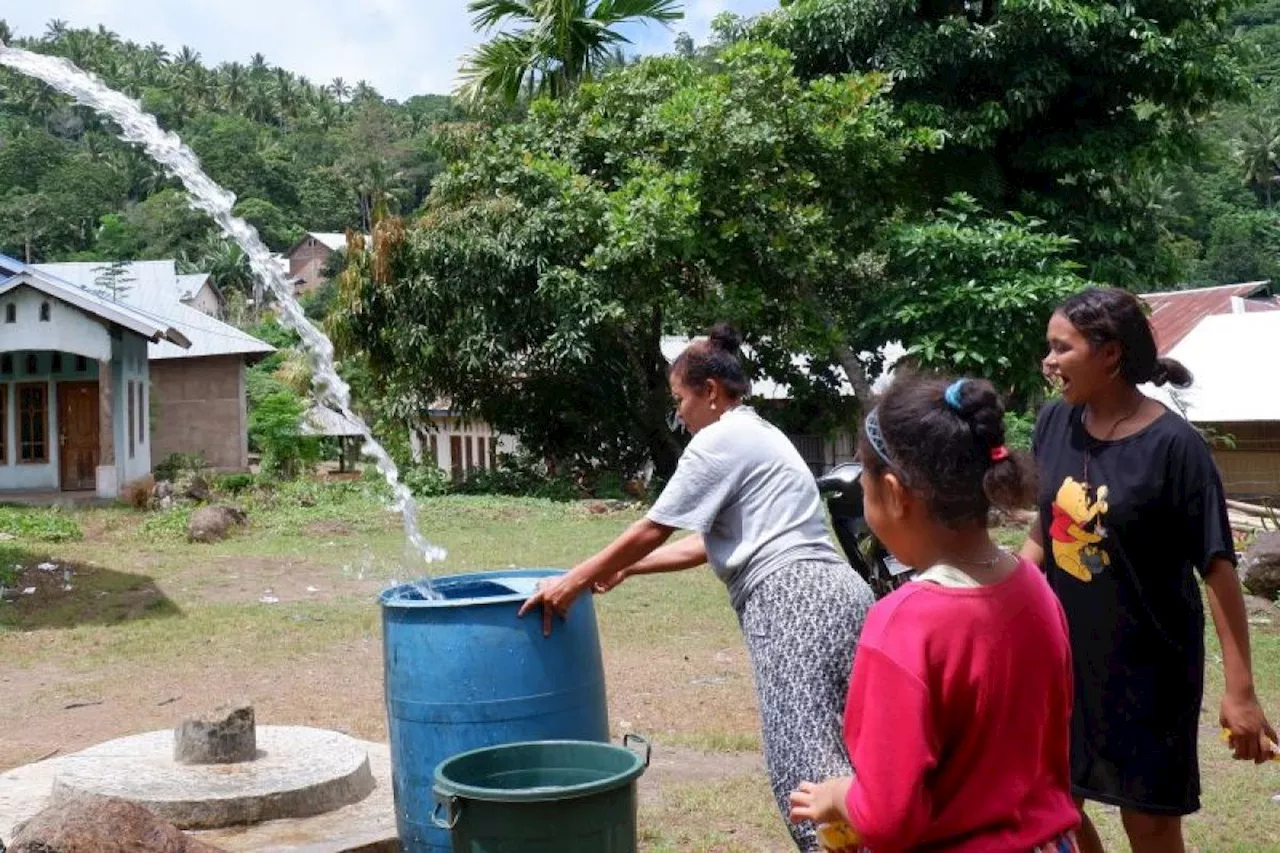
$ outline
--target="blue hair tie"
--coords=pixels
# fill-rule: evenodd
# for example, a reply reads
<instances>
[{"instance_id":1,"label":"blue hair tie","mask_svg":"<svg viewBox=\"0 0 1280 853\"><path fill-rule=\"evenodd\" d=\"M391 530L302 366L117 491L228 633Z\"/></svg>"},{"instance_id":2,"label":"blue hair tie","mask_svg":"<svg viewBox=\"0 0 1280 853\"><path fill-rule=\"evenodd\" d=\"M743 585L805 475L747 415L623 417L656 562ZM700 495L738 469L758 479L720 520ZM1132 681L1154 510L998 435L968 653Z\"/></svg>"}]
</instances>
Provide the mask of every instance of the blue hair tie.
<instances>
[{"instance_id":1,"label":"blue hair tie","mask_svg":"<svg viewBox=\"0 0 1280 853\"><path fill-rule=\"evenodd\" d=\"M944 393L944 400L951 408L958 412L963 412L961 397L963 389L969 380L964 377L955 381L947 387Z\"/></svg>"}]
</instances>

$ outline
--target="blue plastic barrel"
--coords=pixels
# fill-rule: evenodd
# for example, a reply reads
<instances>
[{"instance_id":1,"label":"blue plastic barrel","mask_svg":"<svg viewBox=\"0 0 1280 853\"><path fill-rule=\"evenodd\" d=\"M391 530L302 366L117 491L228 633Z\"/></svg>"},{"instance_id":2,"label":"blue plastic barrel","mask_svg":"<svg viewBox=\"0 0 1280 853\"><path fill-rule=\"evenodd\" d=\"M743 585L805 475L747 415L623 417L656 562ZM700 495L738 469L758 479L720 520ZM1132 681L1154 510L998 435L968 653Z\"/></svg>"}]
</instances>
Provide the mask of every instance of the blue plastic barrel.
<instances>
[{"instance_id":1,"label":"blue plastic barrel","mask_svg":"<svg viewBox=\"0 0 1280 853\"><path fill-rule=\"evenodd\" d=\"M404 853L447 853L452 849L449 834L432 824L434 772L440 762L459 753L506 743L545 740L609 741L603 665L591 595L581 596L564 621L557 619L550 637L543 637L541 612L518 619L515 614L540 579L559 573L552 570L514 570L434 578L432 585L439 598L426 599L416 584L403 584L382 592L385 685L397 826Z\"/></svg>"}]
</instances>

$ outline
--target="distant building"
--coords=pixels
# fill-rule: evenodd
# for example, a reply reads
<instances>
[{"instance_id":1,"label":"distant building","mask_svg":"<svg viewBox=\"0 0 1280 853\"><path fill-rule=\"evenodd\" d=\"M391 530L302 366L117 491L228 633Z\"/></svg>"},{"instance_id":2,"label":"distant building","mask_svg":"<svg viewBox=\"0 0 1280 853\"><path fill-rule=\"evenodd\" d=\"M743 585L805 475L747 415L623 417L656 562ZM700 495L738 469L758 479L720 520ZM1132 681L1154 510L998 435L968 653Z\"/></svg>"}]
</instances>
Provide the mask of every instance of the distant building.
<instances>
[{"instance_id":1,"label":"distant building","mask_svg":"<svg viewBox=\"0 0 1280 853\"><path fill-rule=\"evenodd\" d=\"M104 263L24 264L0 255L0 492L95 491L102 497L115 497L123 486L150 473L154 463L173 453L200 454L215 468L229 471L248 468L245 364L273 352L273 347L217 319L221 298L206 276L178 276L173 260L125 264L114 299L103 294L98 285Z\"/></svg>"},{"instance_id":2,"label":"distant building","mask_svg":"<svg viewBox=\"0 0 1280 853\"><path fill-rule=\"evenodd\" d=\"M344 233L309 232L283 255L288 263L288 275L294 281L295 294L301 295L313 291L326 282L323 274L325 267L334 254L345 249L347 245L347 237Z\"/></svg>"},{"instance_id":3,"label":"distant building","mask_svg":"<svg viewBox=\"0 0 1280 853\"><path fill-rule=\"evenodd\" d=\"M1150 307L1150 320L1161 356L1166 355L1207 316L1280 310L1280 299L1272 294L1270 281L1259 281L1194 289L1140 294L1141 299Z\"/></svg>"}]
</instances>

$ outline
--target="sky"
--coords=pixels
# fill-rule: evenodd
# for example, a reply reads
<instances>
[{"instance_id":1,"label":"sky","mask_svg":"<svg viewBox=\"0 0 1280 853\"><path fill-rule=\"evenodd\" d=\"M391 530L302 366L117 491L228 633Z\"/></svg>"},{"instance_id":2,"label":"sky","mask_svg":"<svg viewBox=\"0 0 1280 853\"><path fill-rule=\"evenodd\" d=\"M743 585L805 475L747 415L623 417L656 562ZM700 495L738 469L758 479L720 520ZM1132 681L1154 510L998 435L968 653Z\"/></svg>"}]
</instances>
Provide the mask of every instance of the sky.
<instances>
[{"instance_id":1,"label":"sky","mask_svg":"<svg viewBox=\"0 0 1280 853\"><path fill-rule=\"evenodd\" d=\"M0 14L20 36L40 36L51 19L63 19L74 27L106 26L125 39L141 43L160 42L174 52L185 44L200 52L206 64L245 60L259 51L271 62L320 84L342 76L350 85L364 78L385 96L402 100L414 94L447 93L453 88L460 57L483 38L472 31L464 0L148 0L0 0ZM651 53L669 49L677 32L686 31L702 42L715 15L728 10L745 16L777 7L777 0L686 0L685 19L668 29L656 24L627 30L637 53Z\"/></svg>"}]
</instances>

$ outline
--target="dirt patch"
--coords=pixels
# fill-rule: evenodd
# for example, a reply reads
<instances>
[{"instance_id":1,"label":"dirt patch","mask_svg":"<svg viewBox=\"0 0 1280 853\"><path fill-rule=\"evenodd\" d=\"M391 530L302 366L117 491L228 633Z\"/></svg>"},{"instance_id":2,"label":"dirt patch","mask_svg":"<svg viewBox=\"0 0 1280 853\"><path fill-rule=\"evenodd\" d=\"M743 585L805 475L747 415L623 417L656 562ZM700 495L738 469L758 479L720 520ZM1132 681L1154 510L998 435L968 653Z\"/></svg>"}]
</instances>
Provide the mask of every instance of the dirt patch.
<instances>
[{"instance_id":1,"label":"dirt patch","mask_svg":"<svg viewBox=\"0 0 1280 853\"><path fill-rule=\"evenodd\" d=\"M287 603L301 601L327 601L350 597L363 597L372 602L377 593L388 585L385 579L363 574L358 566L338 566L308 561L238 557L220 557L210 560L207 568L192 575L182 591L205 603L232 604L257 602L267 604Z\"/></svg>"},{"instance_id":2,"label":"dirt patch","mask_svg":"<svg viewBox=\"0 0 1280 853\"><path fill-rule=\"evenodd\" d=\"M709 753L676 746L666 745L659 741L654 743L650 767L641 778L639 789L641 804L654 805L662 798L664 788L676 786L717 782L738 777L759 776L765 773L763 758L759 753Z\"/></svg>"}]
</instances>

